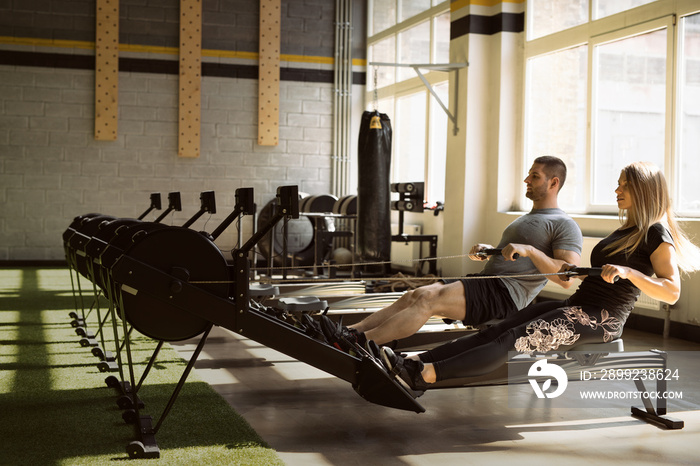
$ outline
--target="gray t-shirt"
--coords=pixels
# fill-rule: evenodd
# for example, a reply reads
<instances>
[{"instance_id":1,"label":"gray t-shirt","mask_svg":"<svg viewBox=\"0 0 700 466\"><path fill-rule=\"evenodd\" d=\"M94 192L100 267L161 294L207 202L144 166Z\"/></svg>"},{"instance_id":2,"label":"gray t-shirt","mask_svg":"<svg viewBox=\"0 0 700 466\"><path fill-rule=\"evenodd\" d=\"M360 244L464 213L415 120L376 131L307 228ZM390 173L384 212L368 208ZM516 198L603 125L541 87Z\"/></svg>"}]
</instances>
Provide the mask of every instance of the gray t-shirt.
<instances>
[{"instance_id":1,"label":"gray t-shirt","mask_svg":"<svg viewBox=\"0 0 700 466\"><path fill-rule=\"evenodd\" d=\"M553 258L553 251L557 249L569 250L581 254L582 248L582 236L579 226L562 210L555 207L545 209L535 209L512 222L504 231L501 239L497 247L501 248L510 243L528 244L533 246L548 256ZM519 310L526 307L546 284L547 277L500 278L501 279L507 288L512 299ZM486 275L515 275L540 273L530 259L522 257L514 261L507 261L500 255L493 255L488 261L481 274Z\"/></svg>"}]
</instances>

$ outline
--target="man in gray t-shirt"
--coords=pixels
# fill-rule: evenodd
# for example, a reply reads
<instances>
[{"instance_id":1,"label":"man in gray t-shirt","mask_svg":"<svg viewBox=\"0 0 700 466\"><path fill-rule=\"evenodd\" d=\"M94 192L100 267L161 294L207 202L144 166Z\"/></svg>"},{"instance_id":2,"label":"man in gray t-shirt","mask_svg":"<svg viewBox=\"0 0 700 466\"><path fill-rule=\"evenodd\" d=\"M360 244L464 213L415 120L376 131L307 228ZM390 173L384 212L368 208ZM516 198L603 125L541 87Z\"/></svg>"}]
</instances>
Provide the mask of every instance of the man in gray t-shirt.
<instances>
[{"instance_id":1,"label":"man in gray t-shirt","mask_svg":"<svg viewBox=\"0 0 700 466\"><path fill-rule=\"evenodd\" d=\"M348 328L333 324L328 318L322 319L322 328L327 339L342 348L347 342L364 345L369 339L380 345L415 334L433 315L448 320L462 321L468 325L478 325L493 319L504 318L528 305L547 281L545 277L506 278L502 275L542 274L558 272L564 263L579 265L582 246L582 236L578 225L558 207L558 194L566 179L566 166L558 157L544 156L536 159L525 180L527 197L533 201L532 211L515 220L506 228L498 245L502 250L501 255L490 257L480 275L499 275L499 278L445 280L409 291L391 305L372 314L360 322ZM469 252L471 260L488 260L477 253L493 246L478 243ZM548 279L568 288L572 284L552 274Z\"/></svg>"},{"instance_id":2,"label":"man in gray t-shirt","mask_svg":"<svg viewBox=\"0 0 700 466\"><path fill-rule=\"evenodd\" d=\"M582 245L582 236L579 226L563 210L556 208L542 208L535 209L512 222L504 231L497 248L505 248L509 243L520 244L527 244L543 253L546 257L556 257L555 251L562 250L574 252L580 256ZM509 278L499 278L508 289L510 295L517 309L522 309L530 303L544 286L547 281L545 277L531 277ZM490 258L482 271L482 275L524 275L541 273L538 268L529 257L524 257L515 261L507 261L501 254Z\"/></svg>"}]
</instances>

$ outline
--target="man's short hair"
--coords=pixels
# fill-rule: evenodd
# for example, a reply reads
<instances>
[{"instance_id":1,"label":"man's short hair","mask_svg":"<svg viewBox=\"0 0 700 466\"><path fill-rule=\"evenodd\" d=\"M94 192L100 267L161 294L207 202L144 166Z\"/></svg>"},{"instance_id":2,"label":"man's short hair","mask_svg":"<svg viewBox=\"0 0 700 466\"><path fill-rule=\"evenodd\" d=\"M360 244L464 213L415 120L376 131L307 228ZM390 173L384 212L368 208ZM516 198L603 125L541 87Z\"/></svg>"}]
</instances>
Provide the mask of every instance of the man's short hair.
<instances>
[{"instance_id":1,"label":"man's short hair","mask_svg":"<svg viewBox=\"0 0 700 466\"><path fill-rule=\"evenodd\" d=\"M567 174L567 169L565 163L559 158L555 156L545 155L536 158L533 163L536 164L540 164L544 165L544 171L550 179L554 177L559 178L559 189L564 186Z\"/></svg>"}]
</instances>

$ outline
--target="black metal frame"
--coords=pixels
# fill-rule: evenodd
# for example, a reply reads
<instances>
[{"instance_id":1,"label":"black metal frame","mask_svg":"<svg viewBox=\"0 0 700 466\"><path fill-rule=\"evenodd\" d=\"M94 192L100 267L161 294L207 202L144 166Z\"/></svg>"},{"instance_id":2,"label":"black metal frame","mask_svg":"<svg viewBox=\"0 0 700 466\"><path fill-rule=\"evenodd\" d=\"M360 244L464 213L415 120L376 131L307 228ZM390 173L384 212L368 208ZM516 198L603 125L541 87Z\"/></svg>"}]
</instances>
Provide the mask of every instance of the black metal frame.
<instances>
[{"instance_id":1,"label":"black metal frame","mask_svg":"<svg viewBox=\"0 0 700 466\"><path fill-rule=\"evenodd\" d=\"M285 321L251 306L249 254L258 242L280 221L299 217L297 186L278 187L279 207L275 216L243 245L232 251L232 265L226 267L227 279L232 285L227 296L216 295L189 281L188 274L172 270L165 271L129 256L128 249L114 255L111 262L101 264L108 285L105 291L109 301L117 354L117 363L121 379L108 378L108 385L118 387L122 394L117 404L125 410L122 416L126 422L134 424L137 439L127 446L128 456L136 458L157 458L160 453L155 437L172 408L214 325L221 326L349 382L359 395L371 402L390 407L423 413L424 409L416 400L417 394L406 390L383 367L375 357L358 348L359 354L351 355L308 335L302 330ZM197 346L171 396L165 409L154 426L152 417L141 413L145 405L138 397L138 392L149 372L163 343L161 340L138 382L132 358L130 335L133 328L127 320L124 305L125 293L144 296L165 304L175 312L192 314L205 320L207 324ZM588 364L606 361L628 361L666 366L666 354L656 351L645 353L625 353L600 356L593 359L582 360L563 354L552 360L557 364ZM656 406L646 399L644 408L632 408L633 415L676 429L683 427L683 422L666 417L666 399L657 398ZM237 207L217 230L217 234L237 217L253 208L252 190L240 199L237 191ZM442 388L494 384L494 373L481 380L472 378L467 381L454 380L436 384L434 388ZM127 363L122 362L117 327L117 307L122 311L122 343ZM658 381L657 390L666 391L665 381ZM123 367L129 367L129 378L125 380ZM70 252L67 245L67 254L73 262L75 252ZM647 390L640 381L637 385L638 390ZM210 237L202 235L202 241L212 241ZM109 248L102 249L104 255Z\"/></svg>"},{"instance_id":2,"label":"black metal frame","mask_svg":"<svg viewBox=\"0 0 700 466\"><path fill-rule=\"evenodd\" d=\"M125 412L126 420L134 423L137 439L129 444L127 450L130 456L148 458L159 456L159 450L155 441L155 436L178 396L179 392L196 360L212 325L222 326L334 375L350 383L359 394L369 401L387 406L423 413L424 408L414 400L416 395L407 391L385 371L379 362L369 354L356 356L345 353L326 343L312 338L299 329L275 317L250 308L248 254L258 241L281 219L298 215L298 197L295 187L283 187L278 189L280 204L279 214L240 248L233 251L233 263L229 271L233 284L233 297L227 298L216 296L189 282L134 259L125 253L115 264L111 271L112 279L118 285L119 299L123 302L124 293L147 294L152 298L167 303L178 311L194 314L212 323L200 339L197 351L193 354L164 411L154 427L151 417L141 414L139 401L136 397L137 390L131 390L133 408ZM130 373L130 385L138 387L132 361L130 346L127 338L126 351ZM124 330L127 324L123 319Z\"/></svg>"},{"instance_id":3,"label":"black metal frame","mask_svg":"<svg viewBox=\"0 0 700 466\"><path fill-rule=\"evenodd\" d=\"M667 353L659 350L632 352L578 351L574 350L568 351L553 351L549 353L528 355L520 354L510 359L507 364L495 371L482 376L448 380L436 383L433 388L440 389L528 383L529 377L528 370L537 359L546 358L549 364L555 364L564 369L570 381L579 381L582 368L598 371L617 368L653 370L665 375L667 367ZM668 416L666 398L661 396L652 397L648 395L650 391L641 379L635 379L634 382L644 406L631 406L631 414L645 421L665 426L669 429L683 429L684 421ZM655 393L667 393L667 381L663 377L656 379ZM656 406L650 399L656 397Z\"/></svg>"}]
</instances>

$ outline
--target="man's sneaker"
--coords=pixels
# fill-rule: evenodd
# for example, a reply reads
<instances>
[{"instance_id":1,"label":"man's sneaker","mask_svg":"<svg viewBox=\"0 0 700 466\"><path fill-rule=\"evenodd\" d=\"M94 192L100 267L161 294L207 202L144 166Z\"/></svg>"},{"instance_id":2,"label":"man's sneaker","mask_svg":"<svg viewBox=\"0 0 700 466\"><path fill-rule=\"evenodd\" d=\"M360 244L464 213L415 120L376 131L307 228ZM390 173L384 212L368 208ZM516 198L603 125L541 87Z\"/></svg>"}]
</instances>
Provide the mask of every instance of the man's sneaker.
<instances>
[{"instance_id":1,"label":"man's sneaker","mask_svg":"<svg viewBox=\"0 0 700 466\"><path fill-rule=\"evenodd\" d=\"M320 319L321 329L327 341L338 349L345 352L353 354L357 354L357 345L359 345L360 334L356 331L343 326L341 322L336 323L325 315L321 315Z\"/></svg>"},{"instance_id":2,"label":"man's sneaker","mask_svg":"<svg viewBox=\"0 0 700 466\"><path fill-rule=\"evenodd\" d=\"M381 360L381 351L379 346L372 340L367 340L365 346L364 346L367 353L377 360Z\"/></svg>"},{"instance_id":3,"label":"man's sneaker","mask_svg":"<svg viewBox=\"0 0 700 466\"><path fill-rule=\"evenodd\" d=\"M313 338L321 341L327 343L325 336L322 331L320 324L307 314L302 314L301 318L305 333L309 336Z\"/></svg>"},{"instance_id":4,"label":"man's sneaker","mask_svg":"<svg viewBox=\"0 0 700 466\"><path fill-rule=\"evenodd\" d=\"M390 375L394 376L398 382L408 390L415 393L416 397L421 396L426 389L430 388L430 384L424 381L421 373L424 367L423 362L410 359L405 359L400 356L396 355L392 349L388 347L381 347L381 359L384 366Z\"/></svg>"}]
</instances>

